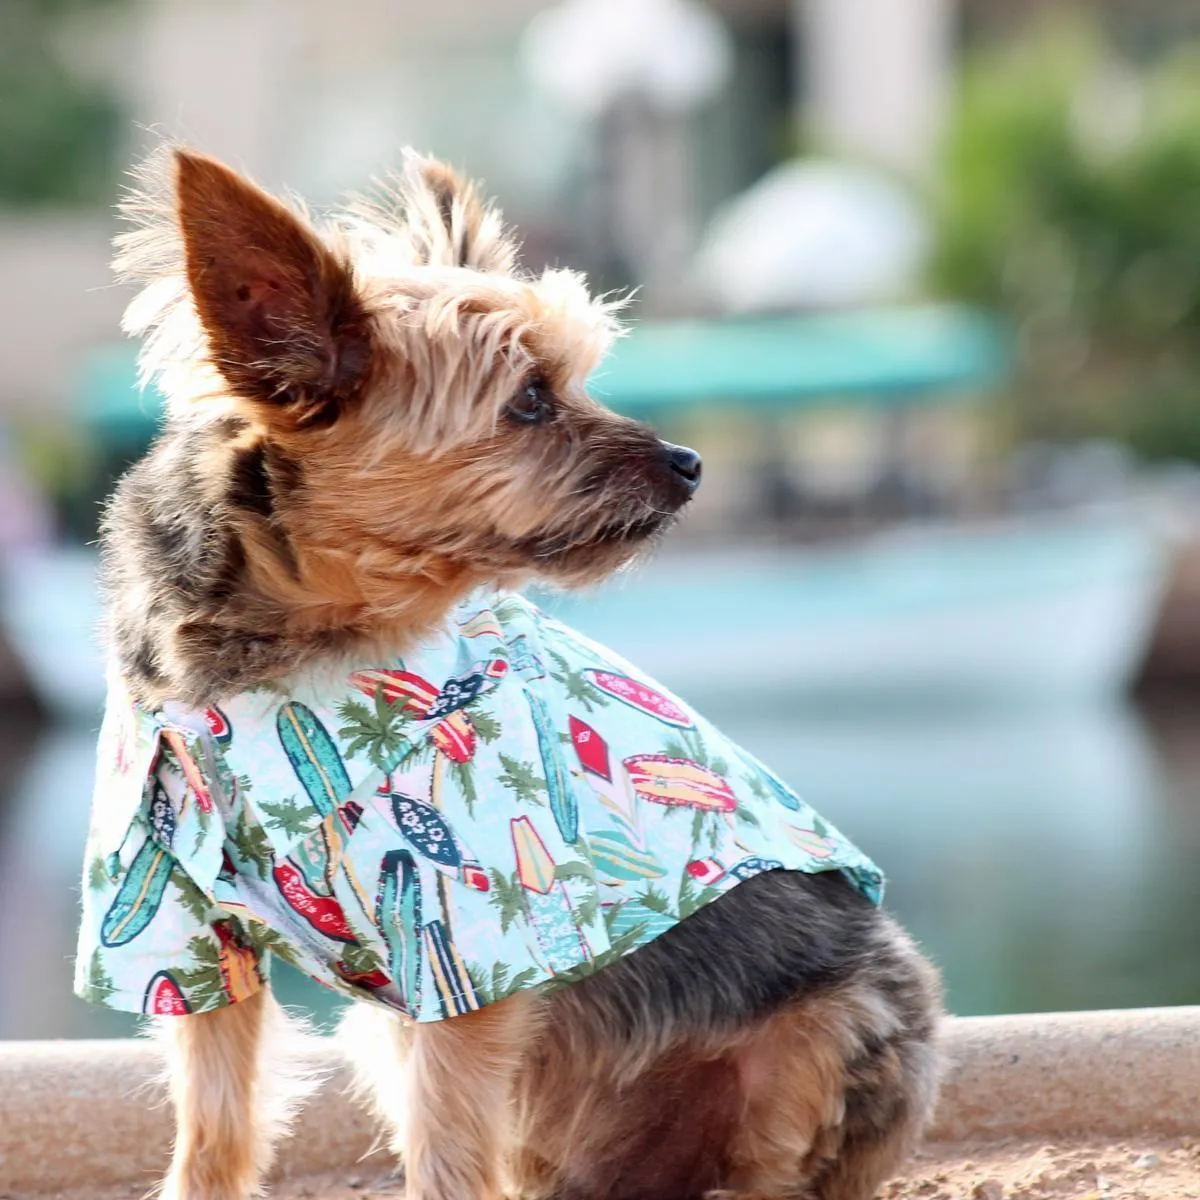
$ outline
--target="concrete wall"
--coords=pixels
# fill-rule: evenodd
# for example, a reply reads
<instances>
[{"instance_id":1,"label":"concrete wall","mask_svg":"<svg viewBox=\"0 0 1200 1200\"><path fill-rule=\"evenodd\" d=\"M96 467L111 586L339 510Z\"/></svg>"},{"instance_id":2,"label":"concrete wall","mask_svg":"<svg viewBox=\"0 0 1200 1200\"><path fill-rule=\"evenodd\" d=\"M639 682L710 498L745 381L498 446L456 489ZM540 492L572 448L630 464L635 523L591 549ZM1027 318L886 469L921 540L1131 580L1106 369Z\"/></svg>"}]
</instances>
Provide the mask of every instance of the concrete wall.
<instances>
[{"instance_id":1,"label":"concrete wall","mask_svg":"<svg viewBox=\"0 0 1200 1200\"><path fill-rule=\"evenodd\" d=\"M1048 1140L1074 1134L1118 1136L1200 1133L1200 1007L1116 1012L959 1019L949 1021L945 1042L949 1068L931 1138L951 1142L977 1137L1037 1136ZM154 1046L139 1042L0 1043L0 1194L31 1196L73 1188L100 1189L120 1183L149 1187L165 1165L170 1137L169 1114L162 1103L161 1066ZM302 1115L297 1133L281 1151L280 1172L293 1177L355 1165L372 1145L371 1130L342 1093L345 1081L334 1046L326 1043L315 1050L314 1062L329 1073L323 1090Z\"/></svg>"}]
</instances>

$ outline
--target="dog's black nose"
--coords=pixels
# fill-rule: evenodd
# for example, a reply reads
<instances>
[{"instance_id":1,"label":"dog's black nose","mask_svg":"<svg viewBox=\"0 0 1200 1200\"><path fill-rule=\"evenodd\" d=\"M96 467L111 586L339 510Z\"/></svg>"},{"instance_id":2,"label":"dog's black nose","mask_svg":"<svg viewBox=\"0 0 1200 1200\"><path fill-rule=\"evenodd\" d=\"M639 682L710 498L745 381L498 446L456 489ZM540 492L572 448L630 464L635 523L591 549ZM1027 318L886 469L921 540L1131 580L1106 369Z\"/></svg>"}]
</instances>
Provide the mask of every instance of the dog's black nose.
<instances>
[{"instance_id":1,"label":"dog's black nose","mask_svg":"<svg viewBox=\"0 0 1200 1200\"><path fill-rule=\"evenodd\" d=\"M702 460L697 452L689 448L663 442L671 470L683 480L690 490L694 491L699 486L702 472Z\"/></svg>"}]
</instances>

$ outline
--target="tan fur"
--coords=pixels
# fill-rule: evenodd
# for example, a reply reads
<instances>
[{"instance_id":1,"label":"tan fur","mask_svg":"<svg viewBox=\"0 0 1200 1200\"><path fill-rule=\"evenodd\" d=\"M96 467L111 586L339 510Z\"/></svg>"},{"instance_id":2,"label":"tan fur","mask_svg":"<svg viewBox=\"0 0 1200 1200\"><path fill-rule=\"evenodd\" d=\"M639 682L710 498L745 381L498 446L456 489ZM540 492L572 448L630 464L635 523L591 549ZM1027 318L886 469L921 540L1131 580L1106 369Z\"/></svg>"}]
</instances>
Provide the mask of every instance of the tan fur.
<instances>
[{"instance_id":1,"label":"tan fur","mask_svg":"<svg viewBox=\"0 0 1200 1200\"><path fill-rule=\"evenodd\" d=\"M302 1068L302 1027L288 1019L265 986L250 998L215 1012L158 1023L158 1034L165 1048L177 1128L171 1171L163 1185L162 1200L242 1200L258 1193L259 1181L269 1165L277 1139L289 1128L295 1109L319 1082Z\"/></svg>"},{"instance_id":2,"label":"tan fur","mask_svg":"<svg viewBox=\"0 0 1200 1200\"><path fill-rule=\"evenodd\" d=\"M602 578L640 554L685 504L696 481L651 430L610 412L587 395L586 382L617 332L616 304L591 298L580 275L560 270L523 274L498 214L443 164L411 156L402 177L323 221L272 197L220 163L189 150L168 147L145 167L125 208L135 227L119 240L117 270L143 288L126 313L125 329L142 337L141 372L167 395L164 435L121 484L106 516L103 556L109 639L128 693L150 707L169 699L200 706L346 656L397 655L438 624L455 602L479 585L516 586L532 576L570 585ZM723 951L721 983L688 1009L687 980L658 965L641 975L624 960L590 980L547 995L522 993L470 1015L418 1026L363 1008L346 1022L363 1090L407 1168L409 1200L698 1200L702 1196L865 1200L919 1127L933 1098L937 982L903 935L882 917L868 926L814 893L809 911L834 934L854 931L851 978L815 955L788 990L765 1016L741 1002L756 993L758 958L727 971L743 940L737 915ZM287 1125L289 1102L270 1103L264 1036L284 1023L267 992L222 1011L165 1021L178 1129L166 1200L242 1200L256 1193L275 1138ZM800 895L776 897L770 947L797 930L785 919ZM530 425L514 406L531 392L550 401L552 419Z\"/></svg>"},{"instance_id":3,"label":"tan fur","mask_svg":"<svg viewBox=\"0 0 1200 1200\"><path fill-rule=\"evenodd\" d=\"M356 1074L358 1098L370 1108L388 1135L390 1147L405 1161L408 1200L429 1200L458 1195L490 1200L500 1197L505 1165L522 1139L515 1126L514 1098L519 1076L546 1010L545 1002L533 993L521 993L468 1016L431 1024L416 1025L376 1008L357 1006L347 1013L338 1034Z\"/></svg>"},{"instance_id":4,"label":"tan fur","mask_svg":"<svg viewBox=\"0 0 1200 1200\"><path fill-rule=\"evenodd\" d=\"M415 1024L397 1013L390 1013L377 1006L351 1005L344 1014L338 1028L338 1041L352 1069L354 1082L353 1092L354 1100L367 1110L386 1140L386 1144L398 1158L403 1158L410 1108L409 1060Z\"/></svg>"},{"instance_id":5,"label":"tan fur","mask_svg":"<svg viewBox=\"0 0 1200 1200\"><path fill-rule=\"evenodd\" d=\"M657 1043L613 1039L614 1015L580 1000L571 988L542 998L523 996L523 1011L485 1027L474 1017L415 1028L375 1009L351 1011L342 1029L363 1093L409 1166L409 1197L495 1196L495 1180L479 1167L487 1153L506 1164L506 1196L547 1200L634 1194L649 1197L700 1196L710 1200L863 1200L898 1167L933 1109L938 1071L935 1045L893 1045L901 1032L898 1014L870 985L855 982L802 1000L740 1030L684 1031ZM847 1145L860 1134L847 1121L846 1104L862 1089L906 1098L911 1110L879 1130L879 1137ZM428 1171L427 1130L455 1129L434 1176L427 1175L418 1189L439 1178L442 1190L413 1190L413 1153ZM437 1051L428 1070L401 1066L425 1037L424 1051ZM505 1081L511 1083L512 1126L504 1112ZM930 968L919 966L933 994L939 986ZM904 1073L914 1076L917 1087L904 1087ZM875 1046L892 1047L872 1057L867 1052ZM416 1135L409 1123L419 1114ZM506 1126L512 1138L500 1144Z\"/></svg>"},{"instance_id":6,"label":"tan fur","mask_svg":"<svg viewBox=\"0 0 1200 1200\"><path fill-rule=\"evenodd\" d=\"M862 987L851 985L822 996L803 1000L750 1027L700 1039L680 1032L680 1042L648 1055L644 1043L622 1048L605 1044L603 1028L565 992L548 1001L543 1042L527 1062L517 1097L522 1119L513 1154L514 1196L550 1200L569 1179L580 1196L602 1196L618 1163L645 1160L644 1195L674 1186L687 1196L679 1181L698 1168L723 1177L725 1187L712 1196L784 1199L807 1194L813 1182L839 1170L845 1098L851 1082L849 1067L869 1039L885 1041L895 1035L894 1020ZM859 1200L885 1179L910 1149L913 1126L907 1124L867 1154L849 1156L853 1178L820 1194L823 1200ZM923 1108L932 1110L936 1072L931 1054Z\"/></svg>"},{"instance_id":7,"label":"tan fur","mask_svg":"<svg viewBox=\"0 0 1200 1200\"><path fill-rule=\"evenodd\" d=\"M521 993L464 1017L416 1026L409 1051L410 1103L403 1151L407 1200L444 1200L449 1197L470 1197L474 1200L500 1200L503 1160L513 1143L512 1096L518 1071L535 1037L540 1000L532 993Z\"/></svg>"}]
</instances>

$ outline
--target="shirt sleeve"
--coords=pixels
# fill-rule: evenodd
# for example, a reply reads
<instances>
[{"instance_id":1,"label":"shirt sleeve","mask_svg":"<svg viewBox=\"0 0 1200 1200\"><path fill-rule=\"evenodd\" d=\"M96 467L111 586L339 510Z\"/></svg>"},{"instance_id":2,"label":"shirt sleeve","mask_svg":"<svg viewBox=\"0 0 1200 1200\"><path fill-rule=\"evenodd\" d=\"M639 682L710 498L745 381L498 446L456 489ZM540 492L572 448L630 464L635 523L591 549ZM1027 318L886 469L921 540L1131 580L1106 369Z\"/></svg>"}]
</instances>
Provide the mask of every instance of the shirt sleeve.
<instances>
[{"instance_id":1,"label":"shirt sleeve","mask_svg":"<svg viewBox=\"0 0 1200 1200\"><path fill-rule=\"evenodd\" d=\"M110 876L102 859L90 859L83 885L83 909L75 976L75 991L82 999L121 1011L159 1015L182 1015L211 1011L253 996L266 982L265 968L240 920L215 908L169 853L145 834L128 866Z\"/></svg>"},{"instance_id":2,"label":"shirt sleeve","mask_svg":"<svg viewBox=\"0 0 1200 1200\"><path fill-rule=\"evenodd\" d=\"M158 749L139 776L123 768L120 746L106 746L102 736L98 763L96 805L84 868L81 922L75 973L75 992L83 999L122 1011L160 1015L181 1015L211 1011L254 995L265 983L265 968L241 919L215 905L211 891L225 835L214 795L221 784L215 743L204 735L159 724L153 733ZM109 813L134 809L124 828L114 832ZM141 797L118 794L136 787Z\"/></svg>"}]
</instances>

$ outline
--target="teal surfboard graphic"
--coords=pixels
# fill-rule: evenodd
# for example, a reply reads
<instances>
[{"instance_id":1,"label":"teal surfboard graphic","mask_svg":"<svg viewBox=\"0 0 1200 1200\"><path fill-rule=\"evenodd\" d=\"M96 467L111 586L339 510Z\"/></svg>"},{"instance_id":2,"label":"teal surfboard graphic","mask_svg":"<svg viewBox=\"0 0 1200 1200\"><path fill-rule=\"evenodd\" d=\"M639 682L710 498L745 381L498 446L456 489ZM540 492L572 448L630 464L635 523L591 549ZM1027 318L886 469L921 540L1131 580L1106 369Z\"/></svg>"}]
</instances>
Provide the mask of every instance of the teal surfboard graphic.
<instances>
[{"instance_id":1,"label":"teal surfboard graphic","mask_svg":"<svg viewBox=\"0 0 1200 1200\"><path fill-rule=\"evenodd\" d=\"M314 806L323 817L333 813L352 791L349 777L334 740L313 712L304 704L292 701L283 705L279 711L276 723L280 741L294 770Z\"/></svg>"},{"instance_id":2,"label":"teal surfboard graphic","mask_svg":"<svg viewBox=\"0 0 1200 1200\"><path fill-rule=\"evenodd\" d=\"M566 842L573 843L578 840L579 828L577 800L567 778L559 742L544 703L532 689L526 689L526 694L537 737L547 788L550 809L561 835Z\"/></svg>"},{"instance_id":3,"label":"teal surfboard graphic","mask_svg":"<svg viewBox=\"0 0 1200 1200\"><path fill-rule=\"evenodd\" d=\"M101 928L101 941L104 946L113 947L125 945L145 930L159 909L174 862L170 854L149 836L137 853L115 898L104 918Z\"/></svg>"},{"instance_id":4,"label":"teal surfboard graphic","mask_svg":"<svg viewBox=\"0 0 1200 1200\"><path fill-rule=\"evenodd\" d=\"M413 1015L419 1010L421 981L421 898L420 883L416 865L410 853L404 849L387 852L382 861L376 905L376 924L383 934L388 947L389 972L402 994L407 1011Z\"/></svg>"}]
</instances>

